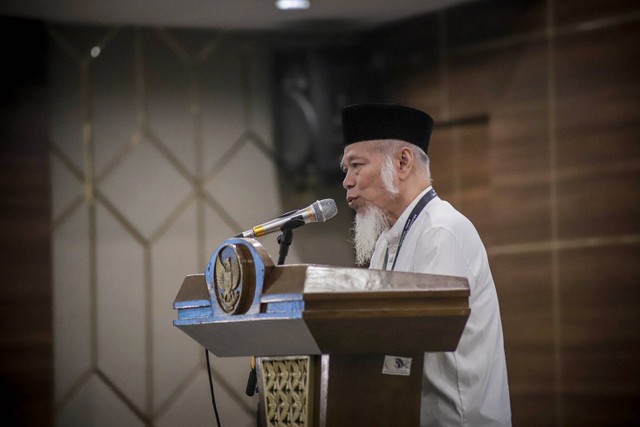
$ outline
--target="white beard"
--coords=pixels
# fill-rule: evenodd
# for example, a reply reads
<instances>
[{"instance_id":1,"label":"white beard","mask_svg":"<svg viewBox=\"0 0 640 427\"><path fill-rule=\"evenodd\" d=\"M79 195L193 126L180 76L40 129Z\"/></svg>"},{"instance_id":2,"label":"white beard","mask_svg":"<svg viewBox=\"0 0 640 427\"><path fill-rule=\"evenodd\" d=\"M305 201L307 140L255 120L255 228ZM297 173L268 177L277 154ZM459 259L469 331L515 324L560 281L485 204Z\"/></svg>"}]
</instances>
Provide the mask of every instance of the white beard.
<instances>
[{"instance_id":1,"label":"white beard","mask_svg":"<svg viewBox=\"0 0 640 427\"><path fill-rule=\"evenodd\" d=\"M369 203L362 213L356 213L353 230L354 234L354 239L356 260L356 264L360 266L366 265L370 260L374 251L376 242L381 233L389 229L389 223L383 210Z\"/></svg>"}]
</instances>

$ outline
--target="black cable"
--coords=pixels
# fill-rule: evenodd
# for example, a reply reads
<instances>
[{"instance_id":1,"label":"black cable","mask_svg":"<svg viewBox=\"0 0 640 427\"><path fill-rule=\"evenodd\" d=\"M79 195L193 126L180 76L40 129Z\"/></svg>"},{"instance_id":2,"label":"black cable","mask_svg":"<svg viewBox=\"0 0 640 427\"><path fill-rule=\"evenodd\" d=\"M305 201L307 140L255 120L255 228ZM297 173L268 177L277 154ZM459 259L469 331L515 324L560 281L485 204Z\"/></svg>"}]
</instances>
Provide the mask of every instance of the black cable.
<instances>
[{"instance_id":1,"label":"black cable","mask_svg":"<svg viewBox=\"0 0 640 427\"><path fill-rule=\"evenodd\" d=\"M205 353L209 382L211 398L217 424L218 427L221 427L214 392L213 385L212 376L209 357L209 353L207 349L205 347Z\"/></svg>"}]
</instances>

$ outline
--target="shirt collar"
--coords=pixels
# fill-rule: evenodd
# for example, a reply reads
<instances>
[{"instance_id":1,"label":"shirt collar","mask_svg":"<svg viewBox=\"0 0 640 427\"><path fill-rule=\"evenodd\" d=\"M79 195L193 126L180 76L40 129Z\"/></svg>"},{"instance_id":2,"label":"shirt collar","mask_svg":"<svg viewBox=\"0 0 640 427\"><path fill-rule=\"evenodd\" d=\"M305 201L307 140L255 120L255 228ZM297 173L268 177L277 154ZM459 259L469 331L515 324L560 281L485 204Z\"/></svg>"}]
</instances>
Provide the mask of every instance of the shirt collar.
<instances>
[{"instance_id":1,"label":"shirt collar","mask_svg":"<svg viewBox=\"0 0 640 427\"><path fill-rule=\"evenodd\" d=\"M394 225L389 229L382 233L380 237L386 241L388 245L397 245L399 241L406 222L413 209L418 202L433 186L430 186L424 190L407 206L403 212L398 218Z\"/></svg>"}]
</instances>

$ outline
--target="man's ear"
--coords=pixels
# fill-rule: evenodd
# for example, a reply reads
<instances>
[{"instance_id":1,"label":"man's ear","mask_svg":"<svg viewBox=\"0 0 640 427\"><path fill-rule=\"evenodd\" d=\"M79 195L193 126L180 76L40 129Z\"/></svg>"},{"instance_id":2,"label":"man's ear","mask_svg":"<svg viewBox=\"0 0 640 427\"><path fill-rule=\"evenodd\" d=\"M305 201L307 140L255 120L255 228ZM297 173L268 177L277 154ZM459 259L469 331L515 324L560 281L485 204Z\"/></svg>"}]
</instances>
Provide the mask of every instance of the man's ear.
<instances>
[{"instance_id":1,"label":"man's ear","mask_svg":"<svg viewBox=\"0 0 640 427\"><path fill-rule=\"evenodd\" d=\"M406 179L410 174L414 166L415 160L413 151L408 147L403 147L399 152L397 157L398 165L398 178L402 179Z\"/></svg>"}]
</instances>

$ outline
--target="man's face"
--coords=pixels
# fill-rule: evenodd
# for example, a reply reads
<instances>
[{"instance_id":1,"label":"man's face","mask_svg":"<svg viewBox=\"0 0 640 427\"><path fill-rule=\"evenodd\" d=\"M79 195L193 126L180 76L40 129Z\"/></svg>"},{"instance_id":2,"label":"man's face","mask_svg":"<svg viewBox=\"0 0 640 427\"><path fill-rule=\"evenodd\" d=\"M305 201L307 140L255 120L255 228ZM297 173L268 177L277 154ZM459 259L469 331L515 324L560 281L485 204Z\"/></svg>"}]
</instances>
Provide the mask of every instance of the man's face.
<instances>
[{"instance_id":1,"label":"man's face","mask_svg":"<svg viewBox=\"0 0 640 427\"><path fill-rule=\"evenodd\" d=\"M341 163L342 168L346 175L343 181L343 186L347 192L346 197L349 206L357 212L361 212L368 204L372 204L384 211L392 196L386 188L381 176L381 171L385 157L381 152L372 148L369 142L365 141L348 145L345 149Z\"/></svg>"}]
</instances>

